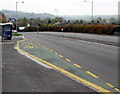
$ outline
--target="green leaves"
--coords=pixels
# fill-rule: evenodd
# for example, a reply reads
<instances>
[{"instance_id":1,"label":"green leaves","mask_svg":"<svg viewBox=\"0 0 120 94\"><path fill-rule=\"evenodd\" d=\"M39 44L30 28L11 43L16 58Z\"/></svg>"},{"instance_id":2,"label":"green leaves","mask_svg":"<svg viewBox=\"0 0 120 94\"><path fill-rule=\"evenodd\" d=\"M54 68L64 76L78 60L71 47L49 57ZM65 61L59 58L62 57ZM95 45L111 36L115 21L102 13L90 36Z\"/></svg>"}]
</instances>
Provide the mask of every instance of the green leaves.
<instances>
[{"instance_id":1,"label":"green leaves","mask_svg":"<svg viewBox=\"0 0 120 94\"><path fill-rule=\"evenodd\" d=\"M27 18L25 17L21 19L23 25L26 26L27 26L28 22Z\"/></svg>"}]
</instances>

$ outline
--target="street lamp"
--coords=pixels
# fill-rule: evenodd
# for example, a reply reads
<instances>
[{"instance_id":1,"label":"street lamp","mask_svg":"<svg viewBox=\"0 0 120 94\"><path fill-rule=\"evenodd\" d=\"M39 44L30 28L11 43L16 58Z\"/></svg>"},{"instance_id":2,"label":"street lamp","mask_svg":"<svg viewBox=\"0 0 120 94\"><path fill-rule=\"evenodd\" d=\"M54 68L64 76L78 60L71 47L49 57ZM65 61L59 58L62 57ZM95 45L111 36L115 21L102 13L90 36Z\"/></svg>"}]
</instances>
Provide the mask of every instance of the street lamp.
<instances>
[{"instance_id":1,"label":"street lamp","mask_svg":"<svg viewBox=\"0 0 120 94\"><path fill-rule=\"evenodd\" d=\"M91 22L93 22L93 1L91 1L91 8L92 6L91 15ZM86 0L83 2L88 2Z\"/></svg>"},{"instance_id":2,"label":"street lamp","mask_svg":"<svg viewBox=\"0 0 120 94\"><path fill-rule=\"evenodd\" d=\"M16 2L16 33L17 31L17 9L18 3L24 3L24 1L20 2Z\"/></svg>"},{"instance_id":3,"label":"street lamp","mask_svg":"<svg viewBox=\"0 0 120 94\"><path fill-rule=\"evenodd\" d=\"M118 25L120 25L120 1L118 1Z\"/></svg>"},{"instance_id":4,"label":"street lamp","mask_svg":"<svg viewBox=\"0 0 120 94\"><path fill-rule=\"evenodd\" d=\"M58 21L58 9L55 9L55 10L57 13L57 23Z\"/></svg>"}]
</instances>

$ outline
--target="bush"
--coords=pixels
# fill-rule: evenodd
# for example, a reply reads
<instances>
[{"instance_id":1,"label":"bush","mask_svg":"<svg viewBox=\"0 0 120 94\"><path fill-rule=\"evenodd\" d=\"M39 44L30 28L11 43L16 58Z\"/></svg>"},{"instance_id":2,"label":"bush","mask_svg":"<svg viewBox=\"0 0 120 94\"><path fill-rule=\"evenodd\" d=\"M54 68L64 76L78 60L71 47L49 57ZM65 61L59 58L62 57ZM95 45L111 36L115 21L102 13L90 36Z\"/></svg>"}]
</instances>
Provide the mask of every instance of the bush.
<instances>
[{"instance_id":1,"label":"bush","mask_svg":"<svg viewBox=\"0 0 120 94\"><path fill-rule=\"evenodd\" d=\"M39 27L36 26L32 27L34 26L28 27L27 28L26 26L25 31L30 31L31 32L32 31L33 32L38 30L39 28L39 31L49 31L64 32L70 32L83 33L87 33L102 34L114 34L115 28L119 27L115 25L78 25L80 24L72 25L58 25L50 24L48 25L42 25ZM119 29L120 31L120 26Z\"/></svg>"},{"instance_id":2,"label":"bush","mask_svg":"<svg viewBox=\"0 0 120 94\"><path fill-rule=\"evenodd\" d=\"M29 26L31 27L27 27L23 30L28 32L31 31L37 31L37 26Z\"/></svg>"}]
</instances>

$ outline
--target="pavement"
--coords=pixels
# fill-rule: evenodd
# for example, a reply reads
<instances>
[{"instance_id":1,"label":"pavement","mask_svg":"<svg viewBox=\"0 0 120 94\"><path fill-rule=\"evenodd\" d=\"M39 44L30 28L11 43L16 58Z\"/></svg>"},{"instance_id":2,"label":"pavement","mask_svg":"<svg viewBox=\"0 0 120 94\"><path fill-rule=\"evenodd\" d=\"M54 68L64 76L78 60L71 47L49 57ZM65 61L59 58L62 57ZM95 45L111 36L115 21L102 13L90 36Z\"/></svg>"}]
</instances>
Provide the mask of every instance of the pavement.
<instances>
[{"instance_id":1,"label":"pavement","mask_svg":"<svg viewBox=\"0 0 120 94\"><path fill-rule=\"evenodd\" d=\"M24 53L24 55L19 53L15 48L15 45L17 41L21 39L22 38L13 38L12 41L7 41L3 43L1 43L2 45L2 92L7 92L2 94L6 94L8 92L13 92L13 93L17 92L21 92L21 94L23 94L26 92L64 92L91 92L91 93L95 92L94 90L72 79L69 78L71 77L66 76L52 68L46 67L42 65L41 65L34 61L26 57ZM25 42L21 42L20 48L25 50L26 51L30 51L30 49L36 49L36 51L34 50L36 53L38 50L49 53L46 58L48 58L48 56L49 54L50 58L55 55L52 53L47 49L41 47L37 48L37 45L31 45L31 41L23 41ZM61 63L65 63L68 65L70 64L65 61L63 60L59 60L65 62L61 62ZM56 56L55 56L58 60L58 58L61 59L60 57ZM43 53L44 55L46 54L44 53ZM97 93L98 92L94 93L97 94ZM67 65L63 66L64 67ZM31 52L33 52L32 50Z\"/></svg>"}]
</instances>

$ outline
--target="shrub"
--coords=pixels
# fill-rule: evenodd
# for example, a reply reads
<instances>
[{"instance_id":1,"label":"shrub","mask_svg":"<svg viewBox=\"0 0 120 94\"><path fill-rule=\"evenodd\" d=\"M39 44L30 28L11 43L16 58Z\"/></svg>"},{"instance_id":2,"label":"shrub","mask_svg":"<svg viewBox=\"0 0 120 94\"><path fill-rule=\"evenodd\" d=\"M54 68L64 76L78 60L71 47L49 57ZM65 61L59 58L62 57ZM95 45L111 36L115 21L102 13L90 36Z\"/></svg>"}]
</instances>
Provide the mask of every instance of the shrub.
<instances>
[{"instance_id":1,"label":"shrub","mask_svg":"<svg viewBox=\"0 0 120 94\"><path fill-rule=\"evenodd\" d=\"M26 26L25 31L37 31L39 28L39 31L51 31L66 32L72 32L83 33L87 33L102 34L114 34L115 28L119 26L113 25L78 25L80 24L72 25L61 25L47 24L43 24L45 25L41 25L40 27L35 26L33 27L34 26L28 27L27 28ZM120 26L119 27L120 29Z\"/></svg>"}]
</instances>

